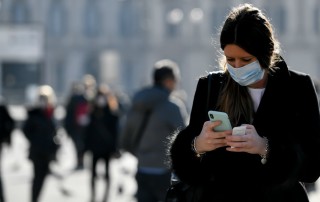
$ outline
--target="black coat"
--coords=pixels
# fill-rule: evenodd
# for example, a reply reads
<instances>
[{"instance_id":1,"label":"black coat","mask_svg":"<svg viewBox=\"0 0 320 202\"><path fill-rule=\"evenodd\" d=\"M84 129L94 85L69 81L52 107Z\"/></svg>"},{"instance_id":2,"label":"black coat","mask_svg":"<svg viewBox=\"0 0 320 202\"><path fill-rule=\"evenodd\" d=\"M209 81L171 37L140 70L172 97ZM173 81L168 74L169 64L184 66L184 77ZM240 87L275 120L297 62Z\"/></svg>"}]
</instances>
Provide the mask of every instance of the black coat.
<instances>
[{"instance_id":1,"label":"black coat","mask_svg":"<svg viewBox=\"0 0 320 202\"><path fill-rule=\"evenodd\" d=\"M4 105L0 105L0 144L5 143L11 143L11 134L14 129L15 125L15 123L13 119L10 115L6 106Z\"/></svg>"},{"instance_id":2,"label":"black coat","mask_svg":"<svg viewBox=\"0 0 320 202\"><path fill-rule=\"evenodd\" d=\"M112 113L108 106L101 108L95 106L93 110L90 114L90 122L87 127L85 131L85 139L86 149L90 151L95 155L102 155L106 156L116 151L116 145L118 133L119 115L116 113Z\"/></svg>"},{"instance_id":3,"label":"black coat","mask_svg":"<svg viewBox=\"0 0 320 202\"><path fill-rule=\"evenodd\" d=\"M88 105L88 101L86 99L83 95L78 95L76 94L72 96L68 102L66 108L66 116L64 120L64 126L69 136L70 134L71 138L75 139L79 138L79 135L84 132L83 131L84 126L80 125L77 119L79 118L79 109L84 107L84 106Z\"/></svg>"},{"instance_id":4,"label":"black coat","mask_svg":"<svg viewBox=\"0 0 320 202\"><path fill-rule=\"evenodd\" d=\"M43 109L37 108L36 109L32 109L28 111L28 117L24 124L22 129L26 137L29 141L30 145L30 151L29 155L30 159L35 160L39 158L45 158L53 160L55 157L58 146L54 141L54 137L56 134L56 128L54 120L50 117L47 117Z\"/></svg>"},{"instance_id":5,"label":"black coat","mask_svg":"<svg viewBox=\"0 0 320 202\"><path fill-rule=\"evenodd\" d=\"M194 137L200 134L204 122L208 120L206 104L207 97L208 81L207 77L200 78L197 87L192 108L189 126L180 132L171 146L170 154L173 170L180 179L191 184L203 184L205 188L201 201L229 202L238 201L252 202L261 201L283 202L288 201L297 201L302 202L307 201L305 193L299 182L313 182L317 180L320 174L320 121L317 97L311 78L307 75L290 70L289 71L284 61L278 64L279 68L274 72L269 73L266 89L254 118L253 124L260 136L268 137L270 150L267 164L262 165L260 155L244 153L229 152L222 148L206 153L202 159L197 158L191 148L191 143ZM210 104L210 109L216 109L215 104L217 92L224 83L224 75L213 74L212 88L213 92Z\"/></svg>"}]
</instances>

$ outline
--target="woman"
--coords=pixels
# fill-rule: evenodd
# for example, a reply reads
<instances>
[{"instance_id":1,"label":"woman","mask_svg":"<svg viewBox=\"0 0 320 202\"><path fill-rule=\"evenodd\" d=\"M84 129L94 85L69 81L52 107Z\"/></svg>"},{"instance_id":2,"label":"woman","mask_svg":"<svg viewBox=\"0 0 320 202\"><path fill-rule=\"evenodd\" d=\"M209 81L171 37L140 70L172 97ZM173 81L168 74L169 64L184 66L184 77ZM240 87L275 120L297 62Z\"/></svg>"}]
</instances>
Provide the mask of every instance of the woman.
<instances>
[{"instance_id":1,"label":"woman","mask_svg":"<svg viewBox=\"0 0 320 202\"><path fill-rule=\"evenodd\" d=\"M107 85L101 85L99 88L95 98L93 99L91 107L91 111L89 113L90 121L86 129L85 137L86 149L91 152L92 156L91 173L91 201L95 201L97 193L96 186L96 180L98 179L97 166L99 160L103 160L105 165L105 174L104 181L107 185L104 192L103 201L106 201L107 199L110 188L109 167L109 163L112 156L117 150L116 146L121 108L117 98Z\"/></svg>"},{"instance_id":2,"label":"woman","mask_svg":"<svg viewBox=\"0 0 320 202\"><path fill-rule=\"evenodd\" d=\"M177 135L170 146L170 155L172 163L172 169L179 179L186 183L199 187L195 201L231 202L236 201L255 202L268 201L272 202L297 201L301 202L308 201L302 182L313 182L317 180L320 174L320 121L317 96L310 76L289 69L279 54L278 43L274 36L271 24L261 10L249 4L243 4L233 9L228 16L221 31L220 42L224 55L221 61L222 72L212 73L211 90L208 94L208 77L203 77L199 79L194 98L189 125ZM232 130L216 132L214 128L221 124L221 121L210 122L208 116L208 110L222 111L228 114L233 127L245 125L245 135L232 135ZM208 95L210 98L209 107L205 106Z\"/></svg>"},{"instance_id":3,"label":"woman","mask_svg":"<svg viewBox=\"0 0 320 202\"><path fill-rule=\"evenodd\" d=\"M33 178L31 200L33 202L39 201L40 194L45 181L46 176L50 173L50 162L56 159L56 154L58 147L54 140L55 138L57 127L55 123L54 115L55 101L55 95L54 90L49 85L44 85L39 87L38 95L35 106L28 109L28 117L24 124L22 129L24 133L30 144L30 148L29 157L33 164L34 176Z\"/></svg>"}]
</instances>

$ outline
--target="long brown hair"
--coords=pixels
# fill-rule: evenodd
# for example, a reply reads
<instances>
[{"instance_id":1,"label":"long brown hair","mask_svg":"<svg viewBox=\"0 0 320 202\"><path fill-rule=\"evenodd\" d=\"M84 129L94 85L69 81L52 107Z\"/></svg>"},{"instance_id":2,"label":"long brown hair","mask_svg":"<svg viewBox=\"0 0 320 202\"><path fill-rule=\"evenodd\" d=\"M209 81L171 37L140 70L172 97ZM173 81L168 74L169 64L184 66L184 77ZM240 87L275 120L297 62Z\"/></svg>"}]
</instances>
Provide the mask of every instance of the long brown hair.
<instances>
[{"instance_id":1,"label":"long brown hair","mask_svg":"<svg viewBox=\"0 0 320 202\"><path fill-rule=\"evenodd\" d=\"M225 46L229 44L234 44L240 47L257 58L262 68L266 69L267 71L272 70L273 65L279 58L279 44L274 36L272 26L262 11L250 4L243 4L232 9L227 18L222 28L220 36L220 41L221 49L224 50ZM234 126L238 125L241 118L248 123L252 122L254 113L254 109L252 100L246 86L241 86L232 79L226 70L226 60L224 55L220 60L220 66L225 70L228 77L225 85L218 100L218 107L229 114L231 120Z\"/></svg>"}]
</instances>

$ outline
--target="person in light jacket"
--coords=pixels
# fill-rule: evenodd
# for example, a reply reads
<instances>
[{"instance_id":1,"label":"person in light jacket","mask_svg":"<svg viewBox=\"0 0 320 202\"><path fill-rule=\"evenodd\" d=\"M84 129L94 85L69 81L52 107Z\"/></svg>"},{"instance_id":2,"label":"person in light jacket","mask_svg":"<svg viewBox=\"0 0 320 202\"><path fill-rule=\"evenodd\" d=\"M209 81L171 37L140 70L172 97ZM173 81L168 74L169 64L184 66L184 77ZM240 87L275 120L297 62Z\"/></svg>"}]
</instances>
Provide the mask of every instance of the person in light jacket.
<instances>
[{"instance_id":1,"label":"person in light jacket","mask_svg":"<svg viewBox=\"0 0 320 202\"><path fill-rule=\"evenodd\" d=\"M137 196L138 202L154 202L163 201L165 197L167 189L170 183L171 172L167 164L166 149L166 144L170 136L177 130L185 127L188 120L188 115L186 107L182 99L175 96L172 93L175 89L179 76L179 71L178 66L174 61L167 59L157 61L154 65L153 76L154 82L152 86L145 87L137 92L132 99L132 105L129 111L121 138L121 148L131 152L138 158L138 172L136 178L138 185L138 189Z\"/></svg>"}]
</instances>

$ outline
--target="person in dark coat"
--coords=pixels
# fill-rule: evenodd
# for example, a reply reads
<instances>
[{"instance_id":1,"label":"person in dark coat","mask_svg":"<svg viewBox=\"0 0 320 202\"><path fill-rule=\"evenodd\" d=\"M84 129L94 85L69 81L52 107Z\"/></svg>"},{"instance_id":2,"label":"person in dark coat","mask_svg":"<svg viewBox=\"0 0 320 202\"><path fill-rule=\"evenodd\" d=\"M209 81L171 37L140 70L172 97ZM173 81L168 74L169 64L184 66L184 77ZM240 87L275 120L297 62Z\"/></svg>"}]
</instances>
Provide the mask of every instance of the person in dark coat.
<instances>
[{"instance_id":1,"label":"person in dark coat","mask_svg":"<svg viewBox=\"0 0 320 202\"><path fill-rule=\"evenodd\" d=\"M84 168L83 160L85 151L84 135L84 131L86 126L88 122L88 101L84 95L84 87L82 83L74 83L71 90L71 94L66 106L66 116L64 120L64 127L67 133L70 137L74 144L76 156L76 165L74 169L79 170Z\"/></svg>"},{"instance_id":2,"label":"person in dark coat","mask_svg":"<svg viewBox=\"0 0 320 202\"><path fill-rule=\"evenodd\" d=\"M28 116L24 124L22 129L24 133L30 144L29 153L29 158L33 164L34 178L33 176L32 188L31 201L35 202L39 201L39 197L46 177L50 172L49 165L51 161L55 160L58 147L54 140L56 133L56 127L53 115L54 109L54 90L49 86L45 85L39 87L39 94L38 99L36 105L28 109Z\"/></svg>"},{"instance_id":3,"label":"person in dark coat","mask_svg":"<svg viewBox=\"0 0 320 202\"><path fill-rule=\"evenodd\" d=\"M15 122L9 113L7 106L2 99L1 97L0 100L0 155L1 157L1 153L3 144L6 144L10 145L11 143L11 134L15 127ZM3 191L2 176L0 171L0 202L4 202L5 201L5 197ZM1 168L1 163L0 162L0 166Z\"/></svg>"},{"instance_id":4,"label":"person in dark coat","mask_svg":"<svg viewBox=\"0 0 320 202\"><path fill-rule=\"evenodd\" d=\"M211 72L211 77L205 75L199 79L194 97L189 126L178 132L170 147L170 153L172 168L179 180L194 187L197 191L193 198L189 197L186 201L206 202L210 201L221 202L305 202L309 201L303 183L313 183L320 177L320 116L317 96L313 82L309 75L290 69L280 55L278 43L273 34L272 27L266 16L257 8L249 4L242 4L232 9L226 20L221 32L220 43L223 54L221 60L221 72ZM208 116L208 110L221 111L227 113L230 119L233 129L219 132L214 130L222 121L210 122ZM232 135L237 126L244 126L244 135ZM211 90L208 92L208 78L211 78ZM210 99L209 106L206 105L208 95Z\"/></svg>"},{"instance_id":5,"label":"person in dark coat","mask_svg":"<svg viewBox=\"0 0 320 202\"><path fill-rule=\"evenodd\" d=\"M105 167L105 181L106 189L104 194L103 201L106 201L107 199L110 186L109 169L109 162L112 156L117 150L116 146L119 126L120 110L120 105L117 98L109 88L108 86L103 84L99 86L96 96L93 100L90 106L89 119L89 123L86 129L85 137L86 149L87 151L91 152L92 156L91 173L91 202L95 201L96 197L96 180L98 179L97 170L97 165L100 159L104 161Z\"/></svg>"},{"instance_id":6,"label":"person in dark coat","mask_svg":"<svg viewBox=\"0 0 320 202\"><path fill-rule=\"evenodd\" d=\"M88 124L88 120L89 104L95 95L96 91L96 81L93 76L89 74L84 76L81 82L76 82L72 85L71 94L66 104L66 116L64 120L64 127L67 133L71 138L73 142L75 147L76 157L76 163L75 170L80 170L84 169L85 139L85 129Z\"/></svg>"}]
</instances>

